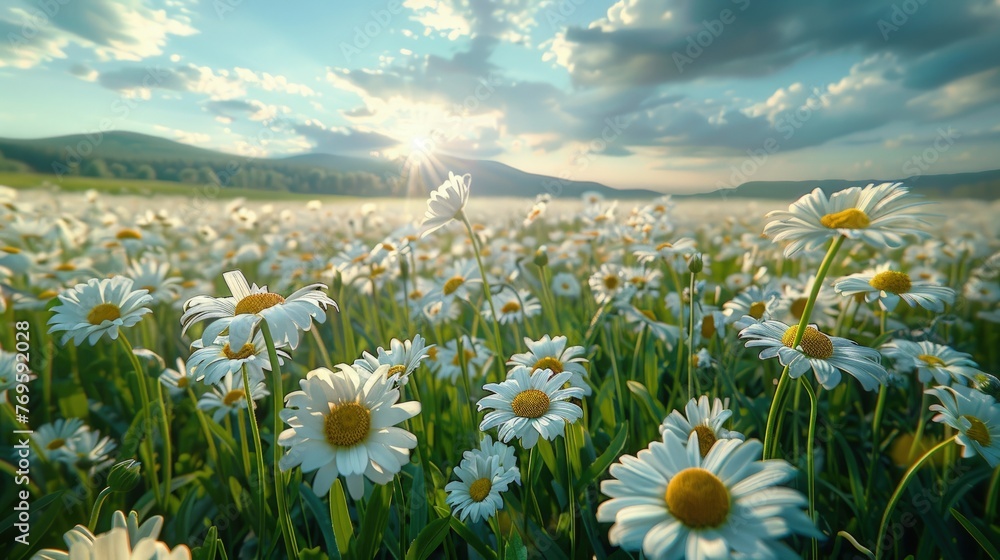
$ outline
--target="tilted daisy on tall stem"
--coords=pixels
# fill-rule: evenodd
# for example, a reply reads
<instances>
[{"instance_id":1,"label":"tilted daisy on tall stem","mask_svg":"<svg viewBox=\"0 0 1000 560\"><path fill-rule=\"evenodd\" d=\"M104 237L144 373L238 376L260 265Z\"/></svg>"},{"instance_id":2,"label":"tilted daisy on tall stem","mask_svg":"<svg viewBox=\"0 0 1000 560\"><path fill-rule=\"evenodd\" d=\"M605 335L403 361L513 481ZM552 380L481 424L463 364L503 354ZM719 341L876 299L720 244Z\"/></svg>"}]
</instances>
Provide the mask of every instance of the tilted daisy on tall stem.
<instances>
[{"instance_id":1,"label":"tilted daisy on tall stem","mask_svg":"<svg viewBox=\"0 0 1000 560\"><path fill-rule=\"evenodd\" d=\"M49 320L49 333L65 331L61 342L64 346L71 338L78 347L85 339L92 346L105 336L112 340L120 340L132 364L139 390L141 409L143 443L146 449L146 460L148 465L156 465L150 416L151 404L146 376L136 355L122 328L136 326L144 315L151 313L149 306L154 300L145 289L133 290L133 280L120 276L107 279L92 279L58 295L61 304L52 308L54 314ZM162 493L156 467L146 469L157 502L163 504L170 491L170 433L164 410L161 405L159 418L164 442L164 487Z\"/></svg>"},{"instance_id":2,"label":"tilted daisy on tall stem","mask_svg":"<svg viewBox=\"0 0 1000 560\"><path fill-rule=\"evenodd\" d=\"M501 356L505 356L502 345L502 339L499 328L499 319L493 299L487 273L481 257L480 241L472 225L464 211L469 199L470 191L471 175L456 176L453 172L449 172L449 178L430 194L424 219L421 225L421 237L425 237L454 220L462 222L467 230L479 268L485 296L492 319L491 321L496 353ZM499 380L504 378L503 361L497 360Z\"/></svg>"}]
</instances>

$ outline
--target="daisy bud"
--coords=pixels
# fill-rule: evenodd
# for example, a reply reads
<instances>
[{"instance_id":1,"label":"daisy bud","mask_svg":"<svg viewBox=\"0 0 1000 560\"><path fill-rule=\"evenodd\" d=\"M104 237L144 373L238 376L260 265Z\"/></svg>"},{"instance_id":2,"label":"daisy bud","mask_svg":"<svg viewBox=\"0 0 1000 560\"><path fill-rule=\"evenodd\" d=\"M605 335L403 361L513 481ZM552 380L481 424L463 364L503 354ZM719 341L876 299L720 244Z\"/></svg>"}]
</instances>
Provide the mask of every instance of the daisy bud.
<instances>
[{"instance_id":1,"label":"daisy bud","mask_svg":"<svg viewBox=\"0 0 1000 560\"><path fill-rule=\"evenodd\" d=\"M110 470L108 478L108 486L112 491L119 492L127 492L135 488L140 480L141 463L132 459L116 463Z\"/></svg>"},{"instance_id":2,"label":"daisy bud","mask_svg":"<svg viewBox=\"0 0 1000 560\"><path fill-rule=\"evenodd\" d=\"M547 266L549 262L549 258L547 253L547 249L545 246L541 246L535 253L533 261L536 266L543 267Z\"/></svg>"},{"instance_id":3,"label":"daisy bud","mask_svg":"<svg viewBox=\"0 0 1000 560\"><path fill-rule=\"evenodd\" d=\"M703 269L703 261L701 253L693 254L688 263L688 268L690 272L695 274L700 273Z\"/></svg>"},{"instance_id":4,"label":"daisy bud","mask_svg":"<svg viewBox=\"0 0 1000 560\"><path fill-rule=\"evenodd\" d=\"M979 373L974 376L973 381L973 386L978 390L1000 401L1000 379L990 374L984 373Z\"/></svg>"}]
</instances>

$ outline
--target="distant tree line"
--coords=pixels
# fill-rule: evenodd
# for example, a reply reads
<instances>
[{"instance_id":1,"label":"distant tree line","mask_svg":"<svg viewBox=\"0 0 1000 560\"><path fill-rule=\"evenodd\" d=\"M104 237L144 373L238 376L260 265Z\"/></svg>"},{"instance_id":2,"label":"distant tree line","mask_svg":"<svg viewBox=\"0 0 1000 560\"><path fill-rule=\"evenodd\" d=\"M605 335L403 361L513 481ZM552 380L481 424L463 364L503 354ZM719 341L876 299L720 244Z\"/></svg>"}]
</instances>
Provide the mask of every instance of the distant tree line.
<instances>
[{"instance_id":1,"label":"distant tree line","mask_svg":"<svg viewBox=\"0 0 1000 560\"><path fill-rule=\"evenodd\" d=\"M197 160L175 157L166 157L154 160L126 156L110 157L104 154L68 161L63 151L47 147L10 144L0 146L0 171L15 172L31 172L101 178L156 180L195 184L215 183L225 187L245 188L304 193L364 195L383 196L397 194L392 183L373 173L361 171L339 171L303 164L239 157Z\"/></svg>"}]
</instances>

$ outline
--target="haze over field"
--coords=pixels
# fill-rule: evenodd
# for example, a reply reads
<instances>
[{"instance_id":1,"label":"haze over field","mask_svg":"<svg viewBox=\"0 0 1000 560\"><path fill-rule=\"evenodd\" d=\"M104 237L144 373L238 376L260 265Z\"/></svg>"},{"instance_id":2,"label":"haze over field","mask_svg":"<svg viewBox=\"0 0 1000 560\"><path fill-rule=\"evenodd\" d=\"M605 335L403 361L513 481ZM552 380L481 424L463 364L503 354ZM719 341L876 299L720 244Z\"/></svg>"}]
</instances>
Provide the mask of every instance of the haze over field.
<instances>
[{"instance_id":1,"label":"haze over field","mask_svg":"<svg viewBox=\"0 0 1000 560\"><path fill-rule=\"evenodd\" d=\"M748 0L512 1L501 5L485 0L428 2L411 0L345 5L314 1L289 6L229 0L199 3L185 0L103 0L41 3L14 0L0 9L0 47L0 136L19 139L121 130L163 137L237 157L281 157L314 152L360 158L399 168L401 161L442 176L452 160L500 162L521 171L560 179L663 192L704 192L752 181L901 178L991 170L1000 147L1000 58L1000 5L987 1L759 2ZM138 165L125 164L125 175L138 175ZM74 161L65 149L56 161Z\"/></svg>"}]
</instances>

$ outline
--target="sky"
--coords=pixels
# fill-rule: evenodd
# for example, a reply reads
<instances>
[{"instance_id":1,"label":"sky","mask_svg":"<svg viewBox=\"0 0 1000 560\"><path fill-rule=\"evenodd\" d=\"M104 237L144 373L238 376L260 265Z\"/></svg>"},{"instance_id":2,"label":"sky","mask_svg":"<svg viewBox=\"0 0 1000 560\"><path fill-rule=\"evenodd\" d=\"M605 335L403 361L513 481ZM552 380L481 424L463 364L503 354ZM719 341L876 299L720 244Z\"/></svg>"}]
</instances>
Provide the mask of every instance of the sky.
<instances>
[{"instance_id":1,"label":"sky","mask_svg":"<svg viewBox=\"0 0 1000 560\"><path fill-rule=\"evenodd\" d=\"M34 138L114 129L139 132L241 155L278 156L309 152L420 160L439 154L499 161L529 172L667 192L695 192L735 186L750 180L899 179L916 175L988 170L1000 165L1000 0L618 0L373 0L368 2L225 0L0 0L0 137Z\"/></svg>"}]
</instances>

